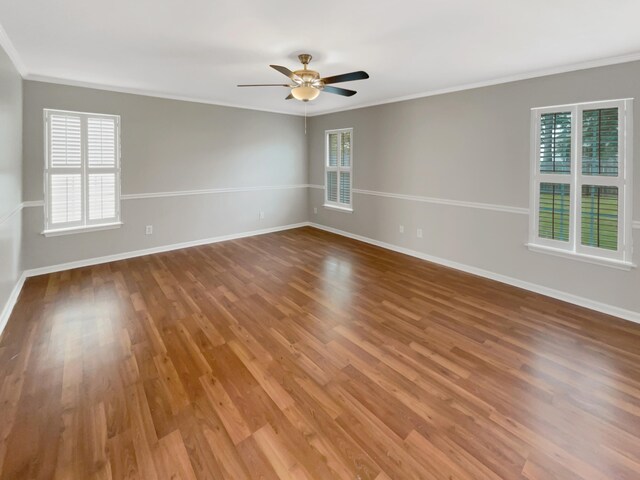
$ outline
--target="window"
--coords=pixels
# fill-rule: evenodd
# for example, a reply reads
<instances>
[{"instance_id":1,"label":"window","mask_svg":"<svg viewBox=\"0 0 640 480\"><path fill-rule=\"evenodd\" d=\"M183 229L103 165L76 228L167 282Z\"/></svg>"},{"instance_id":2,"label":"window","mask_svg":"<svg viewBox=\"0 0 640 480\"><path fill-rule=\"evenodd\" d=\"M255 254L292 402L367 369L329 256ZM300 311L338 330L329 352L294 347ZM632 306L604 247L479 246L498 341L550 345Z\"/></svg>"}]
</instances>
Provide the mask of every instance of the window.
<instances>
[{"instance_id":1,"label":"window","mask_svg":"<svg viewBox=\"0 0 640 480\"><path fill-rule=\"evenodd\" d=\"M632 160L632 99L628 99L532 109L532 173L530 234L529 249L570 256L597 263L627 268L632 266L631 198Z\"/></svg>"},{"instance_id":2,"label":"window","mask_svg":"<svg viewBox=\"0 0 640 480\"><path fill-rule=\"evenodd\" d=\"M352 146L353 136L353 129L342 129L338 130L325 131L326 137L325 186L325 207L334 208L347 211L352 211L352 184L353 150Z\"/></svg>"},{"instance_id":3,"label":"window","mask_svg":"<svg viewBox=\"0 0 640 480\"><path fill-rule=\"evenodd\" d=\"M45 162L45 234L63 233L115 226L120 224L120 116L60 111L45 109L45 143L46 147Z\"/></svg>"}]
</instances>

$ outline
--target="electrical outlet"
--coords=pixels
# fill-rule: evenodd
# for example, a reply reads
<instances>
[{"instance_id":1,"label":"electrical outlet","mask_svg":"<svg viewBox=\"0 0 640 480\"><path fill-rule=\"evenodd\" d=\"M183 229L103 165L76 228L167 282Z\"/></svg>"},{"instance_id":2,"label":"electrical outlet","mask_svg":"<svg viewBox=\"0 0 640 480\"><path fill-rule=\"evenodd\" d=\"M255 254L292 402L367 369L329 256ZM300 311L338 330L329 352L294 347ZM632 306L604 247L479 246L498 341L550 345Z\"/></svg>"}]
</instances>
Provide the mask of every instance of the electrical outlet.
<instances>
[{"instance_id":1,"label":"electrical outlet","mask_svg":"<svg viewBox=\"0 0 640 480\"><path fill-rule=\"evenodd\" d=\"M417 231L417 238L422 238L423 236L423 230L420 228L418 228Z\"/></svg>"},{"instance_id":2,"label":"electrical outlet","mask_svg":"<svg viewBox=\"0 0 640 480\"><path fill-rule=\"evenodd\" d=\"M260 211L259 214L259 219L261 220L265 218L265 214L264 211Z\"/></svg>"},{"instance_id":3,"label":"electrical outlet","mask_svg":"<svg viewBox=\"0 0 640 480\"><path fill-rule=\"evenodd\" d=\"M147 225L145 229L145 234L147 235L151 235L153 232L153 226L151 225Z\"/></svg>"},{"instance_id":4,"label":"electrical outlet","mask_svg":"<svg viewBox=\"0 0 640 480\"><path fill-rule=\"evenodd\" d=\"M399 233L404 233L404 227L403 225L399 225Z\"/></svg>"},{"instance_id":5,"label":"electrical outlet","mask_svg":"<svg viewBox=\"0 0 640 480\"><path fill-rule=\"evenodd\" d=\"M317 214L318 212L318 211L317 207L314 207L313 211L314 209L314 214Z\"/></svg>"}]
</instances>

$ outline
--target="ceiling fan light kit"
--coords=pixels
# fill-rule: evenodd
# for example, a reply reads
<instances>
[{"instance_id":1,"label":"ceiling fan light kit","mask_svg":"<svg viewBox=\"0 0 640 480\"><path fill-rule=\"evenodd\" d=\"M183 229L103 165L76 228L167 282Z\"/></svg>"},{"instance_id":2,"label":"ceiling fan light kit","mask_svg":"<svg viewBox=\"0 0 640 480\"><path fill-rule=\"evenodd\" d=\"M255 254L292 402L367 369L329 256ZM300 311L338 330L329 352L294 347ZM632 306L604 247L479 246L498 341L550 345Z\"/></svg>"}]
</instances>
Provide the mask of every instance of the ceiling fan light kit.
<instances>
[{"instance_id":1,"label":"ceiling fan light kit","mask_svg":"<svg viewBox=\"0 0 640 480\"><path fill-rule=\"evenodd\" d=\"M343 96L352 96L356 94L356 91L336 87L328 86L329 84L366 79L370 77L366 72L362 71L353 72L329 77L321 78L319 72L307 68L312 56L308 54L300 54L298 57L304 68L298 70L292 71L285 67L277 65L269 65L274 69L288 77L292 82L292 84L264 84L238 85L238 87L269 86L283 86L291 89L291 93L285 99L295 99L303 102L307 102L316 99L322 91Z\"/></svg>"},{"instance_id":2,"label":"ceiling fan light kit","mask_svg":"<svg viewBox=\"0 0 640 480\"><path fill-rule=\"evenodd\" d=\"M306 86L302 85L304 86L300 86L292 88L291 93L294 98L301 101L306 102L313 100L318 97L320 93L319 89L312 86Z\"/></svg>"}]
</instances>

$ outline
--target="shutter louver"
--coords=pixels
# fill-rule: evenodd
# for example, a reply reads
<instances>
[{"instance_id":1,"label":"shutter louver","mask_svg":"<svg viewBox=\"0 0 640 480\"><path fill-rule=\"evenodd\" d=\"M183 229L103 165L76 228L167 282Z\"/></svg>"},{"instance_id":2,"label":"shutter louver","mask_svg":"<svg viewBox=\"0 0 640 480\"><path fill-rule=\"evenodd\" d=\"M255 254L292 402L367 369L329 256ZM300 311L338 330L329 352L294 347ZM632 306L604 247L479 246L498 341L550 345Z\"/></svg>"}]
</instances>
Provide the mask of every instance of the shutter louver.
<instances>
[{"instance_id":1,"label":"shutter louver","mask_svg":"<svg viewBox=\"0 0 640 480\"><path fill-rule=\"evenodd\" d=\"M329 171L331 172L327 172L327 200L331 202L337 202L337 172L333 171Z\"/></svg>"},{"instance_id":2,"label":"shutter louver","mask_svg":"<svg viewBox=\"0 0 640 480\"><path fill-rule=\"evenodd\" d=\"M52 174L50 182L50 198L51 223L55 225L79 222L82 218L82 185L81 174Z\"/></svg>"},{"instance_id":3,"label":"shutter louver","mask_svg":"<svg viewBox=\"0 0 640 480\"><path fill-rule=\"evenodd\" d=\"M341 167L349 167L351 164L351 136L350 132L343 132L341 136Z\"/></svg>"},{"instance_id":4,"label":"shutter louver","mask_svg":"<svg viewBox=\"0 0 640 480\"><path fill-rule=\"evenodd\" d=\"M351 194L350 189L351 191L350 178L350 172L340 172L340 185L339 194L340 200L339 198L340 203L349 204L351 203Z\"/></svg>"},{"instance_id":5,"label":"shutter louver","mask_svg":"<svg viewBox=\"0 0 640 480\"><path fill-rule=\"evenodd\" d=\"M582 158L582 174L589 175L618 176L618 160L619 142L618 109L613 107L605 109L587 110L583 111Z\"/></svg>"},{"instance_id":6,"label":"shutter louver","mask_svg":"<svg viewBox=\"0 0 640 480\"><path fill-rule=\"evenodd\" d=\"M329 166L333 167L337 166L338 162L338 133L333 133L329 135Z\"/></svg>"},{"instance_id":7,"label":"shutter louver","mask_svg":"<svg viewBox=\"0 0 640 480\"><path fill-rule=\"evenodd\" d=\"M563 112L561 113L550 113L541 115L540 126L540 148L539 153L540 169L540 173L570 174L571 170L571 112Z\"/></svg>"},{"instance_id":8,"label":"shutter louver","mask_svg":"<svg viewBox=\"0 0 640 480\"><path fill-rule=\"evenodd\" d=\"M569 242L570 206L570 185L566 184L540 183L539 198L539 237Z\"/></svg>"},{"instance_id":9,"label":"shutter louver","mask_svg":"<svg viewBox=\"0 0 640 480\"><path fill-rule=\"evenodd\" d=\"M116 182L115 173L108 173L104 174L89 174L88 186L89 220L98 220L115 218L116 212L115 208L116 200Z\"/></svg>"},{"instance_id":10,"label":"shutter louver","mask_svg":"<svg viewBox=\"0 0 640 480\"><path fill-rule=\"evenodd\" d=\"M51 115L50 120L49 155L50 153L49 166L53 168L70 167L81 167L82 160L81 141L81 120L79 116L65 115Z\"/></svg>"},{"instance_id":11,"label":"shutter louver","mask_svg":"<svg viewBox=\"0 0 640 480\"><path fill-rule=\"evenodd\" d=\"M327 204L344 209L350 210L352 201L351 186L352 182L351 173L353 159L352 156L352 133L351 129L344 129L326 132L325 194L325 200Z\"/></svg>"},{"instance_id":12,"label":"shutter louver","mask_svg":"<svg viewBox=\"0 0 640 480\"><path fill-rule=\"evenodd\" d=\"M99 167L115 167L116 161L116 148L115 139L116 129L115 120L111 118L93 118L89 117L87 121L87 149L88 165L90 168Z\"/></svg>"},{"instance_id":13,"label":"shutter louver","mask_svg":"<svg viewBox=\"0 0 640 480\"><path fill-rule=\"evenodd\" d=\"M583 185L582 190L581 213L581 241L583 245L602 248L610 250L617 250L618 246L618 187L604 186Z\"/></svg>"}]
</instances>

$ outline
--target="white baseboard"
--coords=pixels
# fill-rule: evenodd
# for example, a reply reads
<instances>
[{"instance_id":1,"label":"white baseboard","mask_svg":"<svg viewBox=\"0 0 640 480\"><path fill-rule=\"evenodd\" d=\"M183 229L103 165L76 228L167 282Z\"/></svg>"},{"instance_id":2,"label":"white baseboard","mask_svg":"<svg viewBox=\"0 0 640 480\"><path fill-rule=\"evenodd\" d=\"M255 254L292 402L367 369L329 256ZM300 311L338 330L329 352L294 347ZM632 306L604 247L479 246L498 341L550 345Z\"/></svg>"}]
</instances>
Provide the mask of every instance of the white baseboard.
<instances>
[{"instance_id":1,"label":"white baseboard","mask_svg":"<svg viewBox=\"0 0 640 480\"><path fill-rule=\"evenodd\" d=\"M23 272L16 284L0 315L0 336L5 327L18 298L26 278L34 276L105 263L157 253L264 234L309 226L411 256L524 289L637 323L640 323L640 313L624 309L521 280L427 254L311 222L302 222L282 226L179 243L94 258L27 270Z\"/></svg>"},{"instance_id":2,"label":"white baseboard","mask_svg":"<svg viewBox=\"0 0 640 480\"><path fill-rule=\"evenodd\" d=\"M0 315L0 337L8 322L10 316L17 301L21 291L26 278L25 271L20 276L13 289L7 301L4 306Z\"/></svg>"},{"instance_id":3,"label":"white baseboard","mask_svg":"<svg viewBox=\"0 0 640 480\"><path fill-rule=\"evenodd\" d=\"M30 277L100 264L142 256L185 248L209 244L270 233L293 229L309 225L309 221L293 224L257 230L213 237L191 241L126 252L60 264L32 269L25 270L26 277Z\"/></svg>"},{"instance_id":4,"label":"white baseboard","mask_svg":"<svg viewBox=\"0 0 640 480\"><path fill-rule=\"evenodd\" d=\"M76 268L89 266L158 253L185 248L264 234L293 229L310 225L309 221L299 223L233 234L214 237L144 249L71 262L49 266L26 270L22 274L15 286L0 316L0 335L1 335L7 323L16 303L26 278L46 274L58 272Z\"/></svg>"},{"instance_id":5,"label":"white baseboard","mask_svg":"<svg viewBox=\"0 0 640 480\"><path fill-rule=\"evenodd\" d=\"M311 226L325 231L343 236L414 257L476 275L517 287L580 306L603 313L614 316L636 323L640 323L640 313L603 303L529 282L468 265L463 264L402 247L315 223L310 223Z\"/></svg>"}]
</instances>

